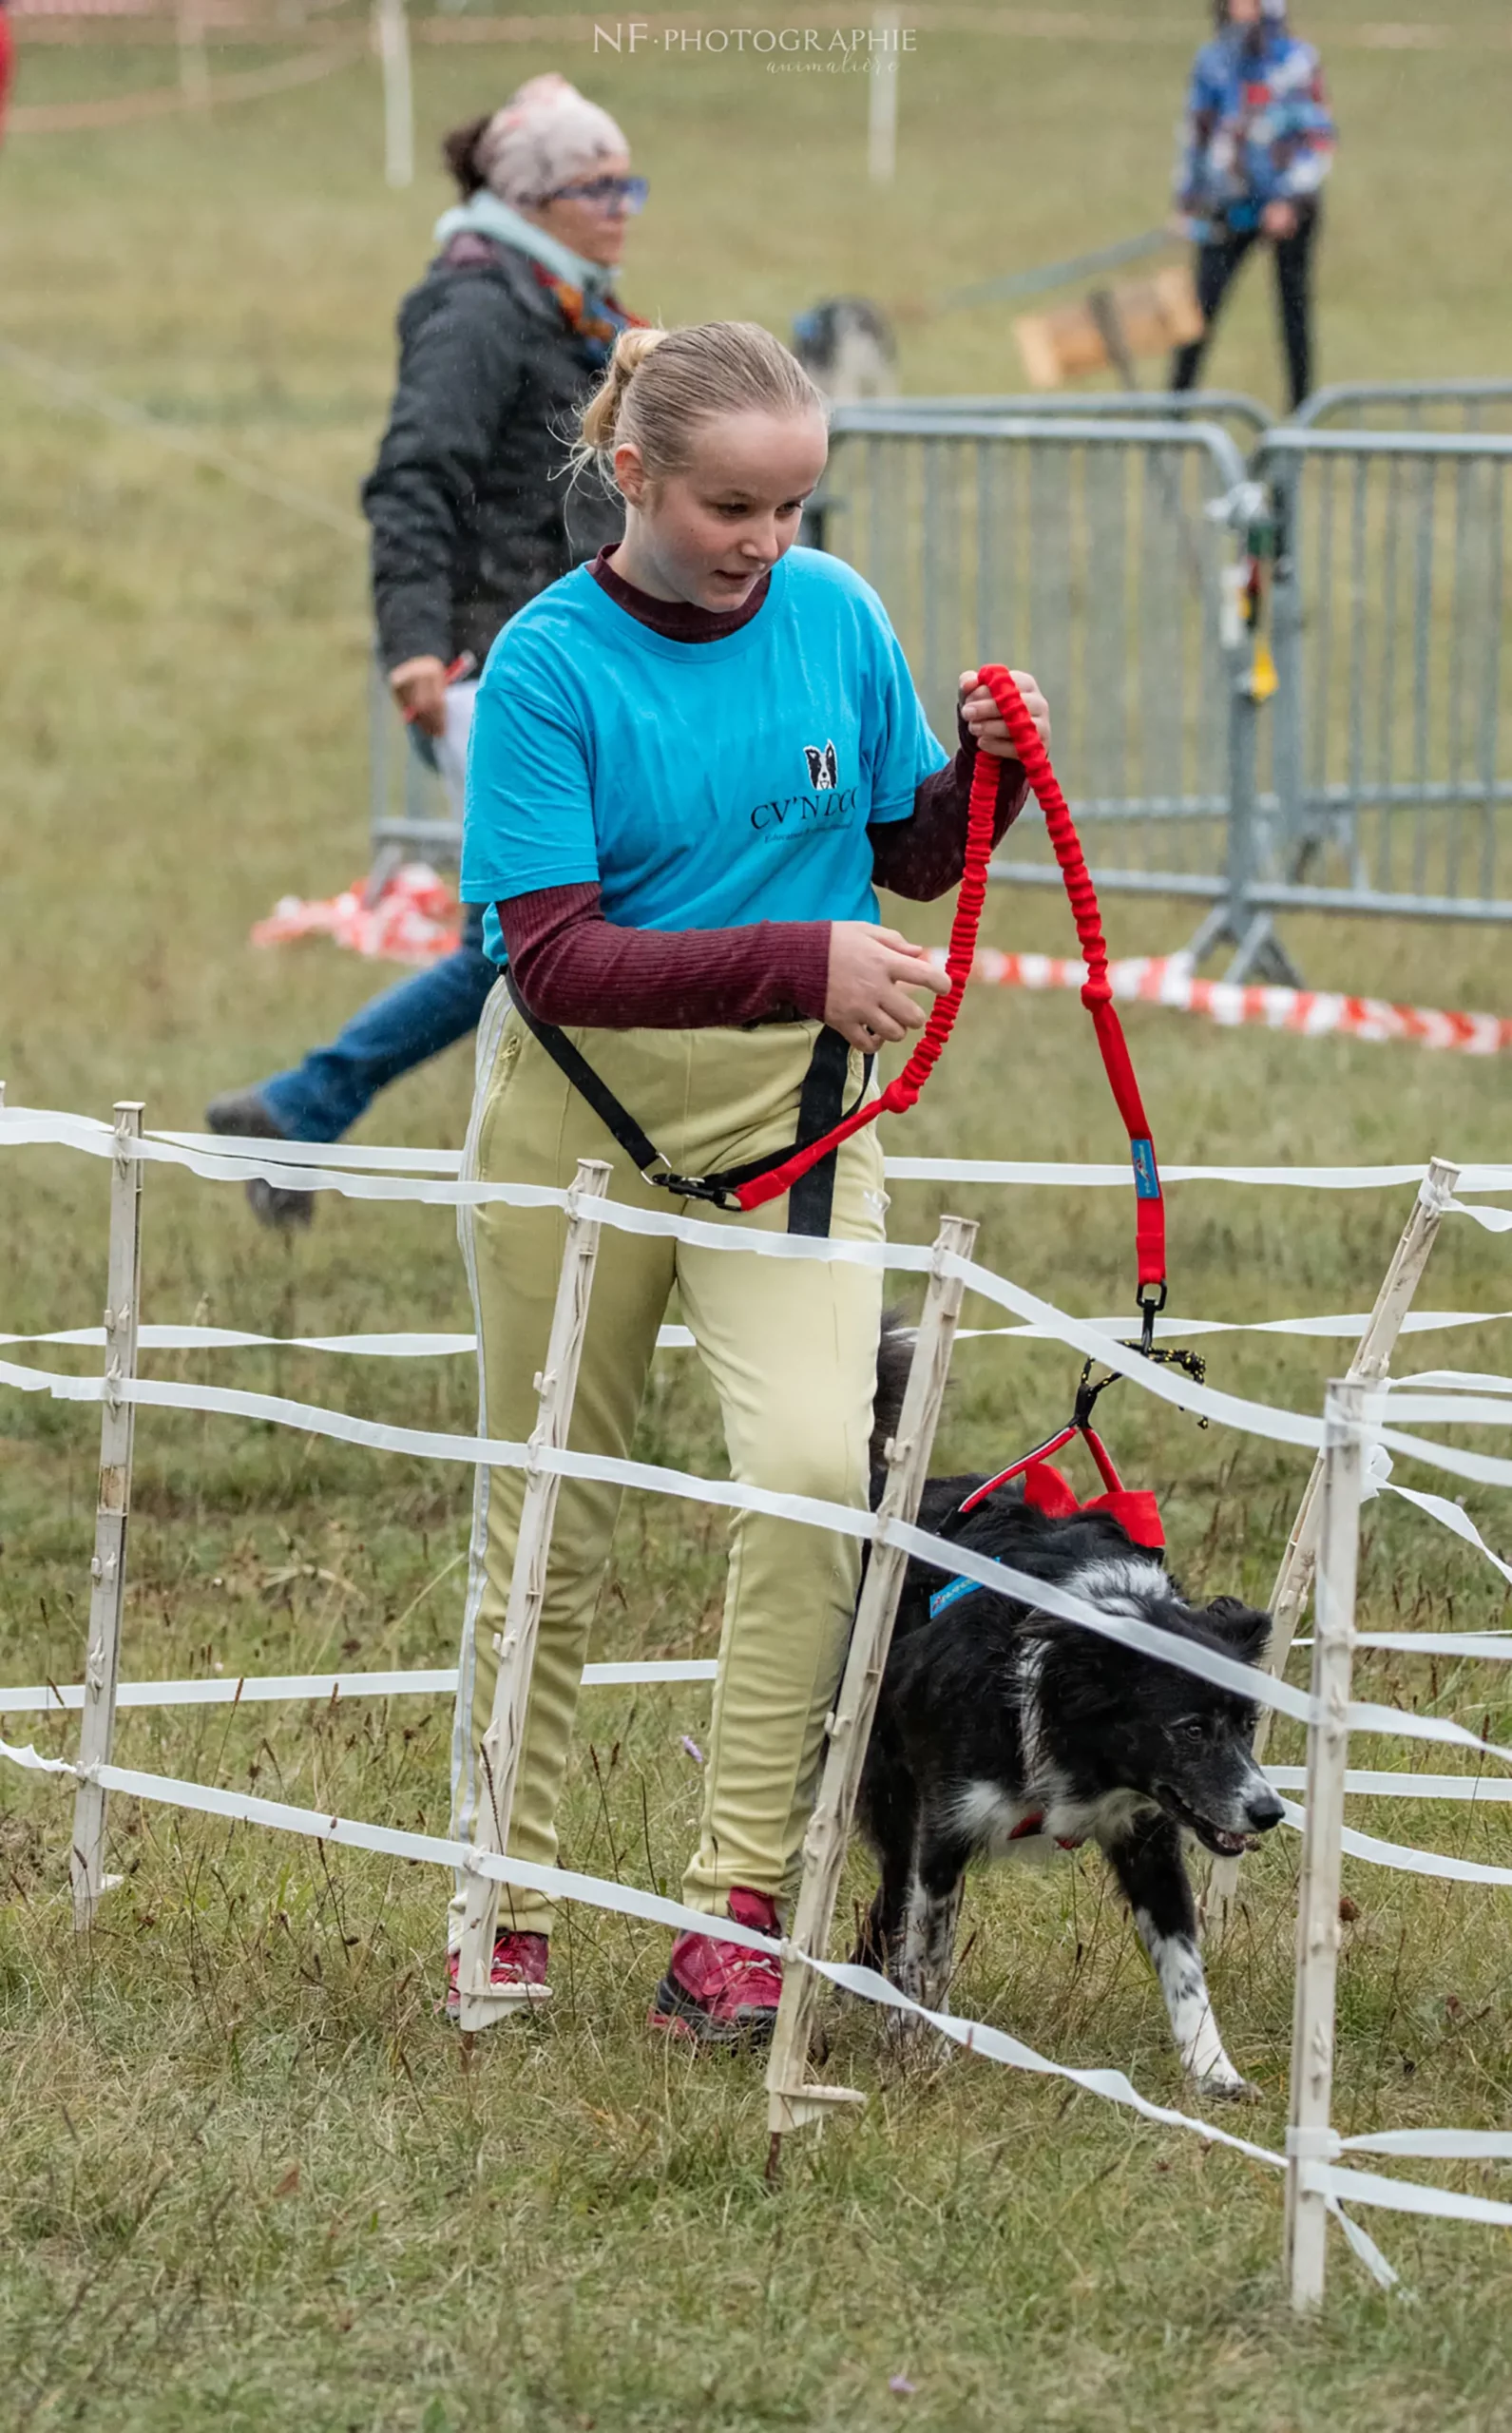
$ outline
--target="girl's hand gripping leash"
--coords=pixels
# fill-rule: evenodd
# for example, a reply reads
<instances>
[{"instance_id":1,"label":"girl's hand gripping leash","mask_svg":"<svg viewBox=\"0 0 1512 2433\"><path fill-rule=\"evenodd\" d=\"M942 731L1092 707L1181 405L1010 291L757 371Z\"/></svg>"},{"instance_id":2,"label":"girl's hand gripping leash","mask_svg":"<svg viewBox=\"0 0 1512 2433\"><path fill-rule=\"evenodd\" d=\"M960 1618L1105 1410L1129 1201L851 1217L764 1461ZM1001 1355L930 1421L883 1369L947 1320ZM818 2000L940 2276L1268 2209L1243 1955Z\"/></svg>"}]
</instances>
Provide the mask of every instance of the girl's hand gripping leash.
<instances>
[{"instance_id":1,"label":"girl's hand gripping leash","mask_svg":"<svg viewBox=\"0 0 1512 2433\"><path fill-rule=\"evenodd\" d=\"M1166 1302L1164 1205L1155 1150L1112 992L1097 899L1073 820L1039 733L1006 667L983 667L977 680L990 690L1041 809L1063 877L1087 973L1081 994L1092 1019L1108 1079L1130 1139L1137 1200L1138 1305L1142 1313L1141 1351L1152 1351L1155 1318ZM1001 762L979 751L970 792L965 866L954 911L946 966L948 989L936 1000L920 1039L901 1070L874 1101L855 1111L821 1139L734 1190L733 1198L745 1211L776 1197L844 1140L884 1114L911 1109L951 1034L975 956L992 846Z\"/></svg>"}]
</instances>

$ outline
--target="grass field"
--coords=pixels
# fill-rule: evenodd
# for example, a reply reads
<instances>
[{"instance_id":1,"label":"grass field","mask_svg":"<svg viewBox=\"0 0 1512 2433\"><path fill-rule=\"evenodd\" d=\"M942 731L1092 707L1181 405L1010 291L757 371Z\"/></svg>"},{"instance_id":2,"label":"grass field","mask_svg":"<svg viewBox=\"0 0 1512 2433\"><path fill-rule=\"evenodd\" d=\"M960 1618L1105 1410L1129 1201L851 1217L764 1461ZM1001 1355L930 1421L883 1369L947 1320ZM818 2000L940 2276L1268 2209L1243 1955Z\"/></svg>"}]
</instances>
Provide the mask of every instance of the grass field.
<instances>
[{"instance_id":1,"label":"grass field","mask_svg":"<svg viewBox=\"0 0 1512 2433\"><path fill-rule=\"evenodd\" d=\"M1503 2232L1370 2216L1411 2293L1384 2300L1337 2249L1325 2321L1299 2330L1281 2300L1276 2178L1057 2086L965 2059L890 2080L865 2014L837 2018L835 2066L875 2099L765 2190L759 2075L654 2050L640 2025L662 1939L584 1909L565 1922L549 2021L463 2056L435 2019L440 1880L118 1801L111 1821L124 1885L85 1944L67 1931L66 1795L6 1773L0 1791L0 2358L7 2424L153 2433L459 2433L918 2426L1000 2433L1311 2433L1505 2424L1512 2261ZM208 1092L284 1063L362 1000L375 974L331 950L256 954L246 929L285 890L326 892L363 863L366 611L361 544L65 405L0 362L4 938L0 1027L10 1101L99 1111L130 1094L162 1124L194 1124ZM852 286L894 303L1142 226L1158 215L1188 29L1170 0L1159 18L1067 15L1063 41L925 20L903 94L898 187L867 189L860 85L769 78L751 62L592 57L585 42L416 45L424 142L534 68L565 64L623 115L656 187L626 288L644 312L789 316L814 295ZM422 260L440 180L387 194L371 68L213 118L14 141L0 161L0 334L348 512L385 403L393 302ZM469 1480L234 1422L151 1414L139 1425L126 1676L450 1662ZM1322 344L1328 376L1506 372L1499 191L1512 59L1493 0L1418 10L1442 49L1367 48L1368 0L1315 6L1346 135L1325 258ZM1493 1067L1396 1048L1215 1031L1141 1011L1129 1027L1162 1152L1170 1162L1505 1157L1505 1084ZM1337 2122L1505 2124L1511 2083L1507 1898L1348 1865ZM282 1334L468 1324L461 1266L444 1213L325 1201L307 1239L269 1240L233 1193L154 1169L146 1180L144 1313ZM1062 2060L1120 2063L1156 2098L1181 2099L1156 1996L1091 1860L974 1883L957 2008L1000 2021ZM125 1715L122 1761L442 1831L449 1715L410 1699L388 1708ZM1368 1309L1407 1198L1184 1189L1172 1196L1176 1305L1196 1316ZM1117 1122L1075 1001L982 998L905 1140L919 1152L1116 1157ZM97 1439L89 1411L9 1394L0 1420L0 1677L80 1677ZM701 1692L588 1693L564 1835L569 1865L675 1886L697 1806ZM1263 1597L1302 1481L1301 1457L1149 1411L1127 1390L1108 1427L1125 1472L1160 1489L1177 1566L1194 1583ZM95 1323L104 1293L105 1171L91 1160L17 1150L0 1172L7 1331ZM704 1509L628 1506L597 1654L707 1654L717 1639L722 1533ZM1285 1834L1251 1868L1244 1917L1213 1973L1226 2040L1264 2098L1238 2125L1275 2147L1284 2125L1296 1839ZM956 1194L996 1267L1081 1312L1123 1301L1129 1212L1120 1194ZM1494 932L1298 925L1291 934L1312 976L1440 1004L1507 1008L1504 949ZM469 1367L253 1352L153 1363L433 1427L471 1426ZM1496 1576L1402 1505L1372 1505L1362 1583L1376 1628L1501 1620ZM964 1347L941 1449L962 1464L1013 1453L1061 1413L1073 1365L1052 1349ZM1017 387L1004 317L909 322L910 388ZM1361 1693L1512 1732L1499 1674L1367 1658ZM173 56L91 45L24 52L22 101L90 97L171 77ZM1210 1345L1214 1383L1309 1409L1341 1353L1242 1335ZM471 1078L462 1051L392 1091L365 1127L372 1140L456 1143ZM1422 1299L1442 1310L1512 1307L1504 1248L1459 1222L1447 1227ZM651 1459L706 1465L713 1413L691 1361L660 1366L639 1448ZM1512 1830L1471 1811L1381 1803L1357 1820L1388 1836L1512 1864ZM1212 376L1273 395L1270 299L1250 281ZM1066 948L1062 907L996 899L994 942ZM1177 913L1111 906L1116 951L1177 943ZM1412 1355L1507 1367L1490 1325ZM945 1196L902 1185L893 1231L926 1239ZM1512 1538L1496 1497L1469 1492L1490 1542ZM1502 2194L1495 2176L1447 2164L1424 2174ZM1360 1743L1355 1763L1406 1763L1401 1745Z\"/></svg>"}]
</instances>

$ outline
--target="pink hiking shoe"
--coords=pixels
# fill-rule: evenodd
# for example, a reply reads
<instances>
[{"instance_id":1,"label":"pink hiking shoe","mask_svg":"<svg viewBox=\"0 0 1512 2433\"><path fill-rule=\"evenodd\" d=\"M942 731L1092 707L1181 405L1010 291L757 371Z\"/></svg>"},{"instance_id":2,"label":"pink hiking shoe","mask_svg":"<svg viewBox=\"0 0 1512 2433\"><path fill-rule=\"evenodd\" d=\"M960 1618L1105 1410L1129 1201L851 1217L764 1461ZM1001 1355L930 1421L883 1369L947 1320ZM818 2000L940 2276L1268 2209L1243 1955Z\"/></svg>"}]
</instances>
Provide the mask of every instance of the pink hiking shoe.
<instances>
[{"instance_id":1,"label":"pink hiking shoe","mask_svg":"<svg viewBox=\"0 0 1512 2433\"><path fill-rule=\"evenodd\" d=\"M735 1944L689 1932L678 1937L648 2019L650 2027L705 2045L760 2045L771 2041L781 1992L781 1966L775 1959ZM737 1887L730 1893L726 1912L736 1923L775 1937L780 1931L775 1903L769 1895Z\"/></svg>"},{"instance_id":2,"label":"pink hiking shoe","mask_svg":"<svg viewBox=\"0 0 1512 2433\"><path fill-rule=\"evenodd\" d=\"M546 1983L549 1940L541 1933L508 1932L498 1934L494 1945L489 1983L495 1987L517 1983L541 1984ZM447 1956L447 1991L443 2007L449 2020L456 2023L460 2015L459 1971L460 1952L452 1949Z\"/></svg>"}]
</instances>

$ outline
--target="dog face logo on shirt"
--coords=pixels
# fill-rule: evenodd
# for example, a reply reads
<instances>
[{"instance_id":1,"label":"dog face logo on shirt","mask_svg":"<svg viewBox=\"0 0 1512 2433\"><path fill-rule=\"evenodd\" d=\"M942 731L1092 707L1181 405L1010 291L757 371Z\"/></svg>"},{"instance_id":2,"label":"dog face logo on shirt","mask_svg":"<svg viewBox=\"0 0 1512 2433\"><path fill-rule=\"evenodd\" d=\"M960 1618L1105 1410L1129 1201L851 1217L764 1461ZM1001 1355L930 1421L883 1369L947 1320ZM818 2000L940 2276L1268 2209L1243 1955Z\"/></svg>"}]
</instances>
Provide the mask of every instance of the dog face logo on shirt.
<instances>
[{"instance_id":1,"label":"dog face logo on shirt","mask_svg":"<svg viewBox=\"0 0 1512 2433\"><path fill-rule=\"evenodd\" d=\"M807 790L803 793L755 804L748 816L752 830L774 845L795 843L803 838L844 829L855 815L862 790L857 784L840 785L836 745L832 738L822 746L801 746L806 765Z\"/></svg>"}]
</instances>

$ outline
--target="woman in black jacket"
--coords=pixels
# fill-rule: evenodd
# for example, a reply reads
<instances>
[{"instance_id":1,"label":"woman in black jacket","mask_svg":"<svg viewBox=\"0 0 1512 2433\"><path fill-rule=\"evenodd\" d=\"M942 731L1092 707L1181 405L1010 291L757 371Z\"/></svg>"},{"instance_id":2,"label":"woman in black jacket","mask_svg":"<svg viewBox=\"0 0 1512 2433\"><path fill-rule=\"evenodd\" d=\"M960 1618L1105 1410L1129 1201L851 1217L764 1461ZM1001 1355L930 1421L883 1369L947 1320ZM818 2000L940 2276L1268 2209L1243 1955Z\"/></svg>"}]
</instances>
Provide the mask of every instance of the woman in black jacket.
<instances>
[{"instance_id":1,"label":"woman in black jacket","mask_svg":"<svg viewBox=\"0 0 1512 2433\"><path fill-rule=\"evenodd\" d=\"M618 125L558 75L532 78L499 111L451 131L442 148L463 201L437 222L438 255L399 309L399 374L387 431L361 497L372 529L372 572L380 653L403 716L429 739L459 816L475 680L498 630L528 599L621 535L623 506L589 481L570 478L566 438L621 331L634 321L612 293L629 218L646 200ZM481 916L470 913L457 952L374 1000L294 1069L213 1101L206 1117L213 1131L316 1142L340 1138L388 1082L474 1029L497 970L481 950ZM247 1187L256 1213L275 1224L308 1219L314 1197L255 1181Z\"/></svg>"}]
</instances>

